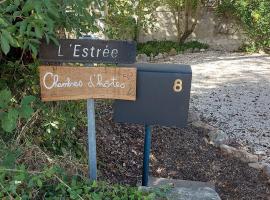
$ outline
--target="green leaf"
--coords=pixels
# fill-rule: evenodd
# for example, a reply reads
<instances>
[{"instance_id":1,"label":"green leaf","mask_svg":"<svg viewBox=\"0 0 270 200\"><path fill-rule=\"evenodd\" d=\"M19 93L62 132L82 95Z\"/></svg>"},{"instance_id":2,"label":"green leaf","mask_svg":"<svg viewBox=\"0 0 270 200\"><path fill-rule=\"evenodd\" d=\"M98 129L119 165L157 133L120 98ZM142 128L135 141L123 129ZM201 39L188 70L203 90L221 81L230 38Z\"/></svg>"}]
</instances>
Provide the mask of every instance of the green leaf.
<instances>
[{"instance_id":1,"label":"green leaf","mask_svg":"<svg viewBox=\"0 0 270 200\"><path fill-rule=\"evenodd\" d=\"M13 168L15 164L16 159L18 158L21 153L22 152L18 149L14 151L15 150L10 150L6 149L4 157L1 163L1 166L3 166L7 168Z\"/></svg>"},{"instance_id":2,"label":"green leaf","mask_svg":"<svg viewBox=\"0 0 270 200\"><path fill-rule=\"evenodd\" d=\"M37 183L38 187L40 187L41 188L43 184L42 183L41 179L37 179Z\"/></svg>"},{"instance_id":3,"label":"green leaf","mask_svg":"<svg viewBox=\"0 0 270 200\"><path fill-rule=\"evenodd\" d=\"M0 91L0 98L1 96L0 101L0 108L7 108L8 105L12 97L10 90L5 89L5 90Z\"/></svg>"},{"instance_id":4,"label":"green leaf","mask_svg":"<svg viewBox=\"0 0 270 200\"><path fill-rule=\"evenodd\" d=\"M34 111L30 104L36 99L34 96L26 96L22 99L21 104L21 108L19 109L19 113L20 117L27 119L31 117L31 116Z\"/></svg>"},{"instance_id":5,"label":"green leaf","mask_svg":"<svg viewBox=\"0 0 270 200\"><path fill-rule=\"evenodd\" d=\"M37 97L31 96L26 96L22 99L21 104L22 105L28 105L37 99L35 98Z\"/></svg>"},{"instance_id":6,"label":"green leaf","mask_svg":"<svg viewBox=\"0 0 270 200\"><path fill-rule=\"evenodd\" d=\"M14 5L8 5L10 6L6 7L5 12L8 12L6 13L11 12L12 12L16 11L18 6Z\"/></svg>"},{"instance_id":7,"label":"green leaf","mask_svg":"<svg viewBox=\"0 0 270 200\"><path fill-rule=\"evenodd\" d=\"M30 43L29 42L29 46L31 50L33 56L35 59L38 53L37 48L33 45Z\"/></svg>"},{"instance_id":8,"label":"green leaf","mask_svg":"<svg viewBox=\"0 0 270 200\"><path fill-rule=\"evenodd\" d=\"M23 13L27 13L32 10L34 9L34 5L33 0L28 0L24 5L22 9Z\"/></svg>"},{"instance_id":9,"label":"green leaf","mask_svg":"<svg viewBox=\"0 0 270 200\"><path fill-rule=\"evenodd\" d=\"M10 46L7 38L5 37L4 36L2 33L1 38L1 47L2 51L6 54L10 51Z\"/></svg>"},{"instance_id":10,"label":"green leaf","mask_svg":"<svg viewBox=\"0 0 270 200\"><path fill-rule=\"evenodd\" d=\"M4 18L0 18L0 25L7 26L8 26L8 24Z\"/></svg>"},{"instance_id":11,"label":"green leaf","mask_svg":"<svg viewBox=\"0 0 270 200\"><path fill-rule=\"evenodd\" d=\"M27 119L31 117L31 116L34 111L31 106L25 105L26 106L22 106L19 111L20 117Z\"/></svg>"},{"instance_id":12,"label":"green leaf","mask_svg":"<svg viewBox=\"0 0 270 200\"><path fill-rule=\"evenodd\" d=\"M53 1L47 0L48 1L44 1L46 8L47 6L48 12L49 13L55 17L58 18L59 16L58 10L56 9L56 5L51 2Z\"/></svg>"},{"instance_id":13,"label":"green leaf","mask_svg":"<svg viewBox=\"0 0 270 200\"><path fill-rule=\"evenodd\" d=\"M28 41L35 43L36 44L40 44L40 41L37 39L31 39Z\"/></svg>"},{"instance_id":14,"label":"green leaf","mask_svg":"<svg viewBox=\"0 0 270 200\"><path fill-rule=\"evenodd\" d=\"M46 43L49 44L50 40L49 36L46 32L45 35Z\"/></svg>"},{"instance_id":15,"label":"green leaf","mask_svg":"<svg viewBox=\"0 0 270 200\"><path fill-rule=\"evenodd\" d=\"M20 25L20 30L19 28L20 35L24 35L24 33L26 29L27 25L27 21L25 20L21 22Z\"/></svg>"},{"instance_id":16,"label":"green leaf","mask_svg":"<svg viewBox=\"0 0 270 200\"><path fill-rule=\"evenodd\" d=\"M21 16L21 11L15 11L13 14L13 15L14 18L12 19L16 20L17 17Z\"/></svg>"},{"instance_id":17,"label":"green leaf","mask_svg":"<svg viewBox=\"0 0 270 200\"><path fill-rule=\"evenodd\" d=\"M50 167L52 168L47 169L45 172L45 176L49 178L51 178L55 172L54 169L55 168Z\"/></svg>"},{"instance_id":18,"label":"green leaf","mask_svg":"<svg viewBox=\"0 0 270 200\"><path fill-rule=\"evenodd\" d=\"M39 1L35 1L33 2L35 10L37 13L41 13L41 3L43 2Z\"/></svg>"},{"instance_id":19,"label":"green leaf","mask_svg":"<svg viewBox=\"0 0 270 200\"><path fill-rule=\"evenodd\" d=\"M14 38L12 36L9 31L3 30L2 29L2 33L5 38L7 38L10 44L11 45L15 47L19 47L18 41Z\"/></svg>"},{"instance_id":20,"label":"green leaf","mask_svg":"<svg viewBox=\"0 0 270 200\"><path fill-rule=\"evenodd\" d=\"M35 29L35 33L37 38L42 38L42 34L43 35L41 30L40 27L36 26Z\"/></svg>"},{"instance_id":21,"label":"green leaf","mask_svg":"<svg viewBox=\"0 0 270 200\"><path fill-rule=\"evenodd\" d=\"M11 132L16 128L18 116L18 111L15 109L11 109L6 113L5 114L2 119L2 126L3 130L10 133Z\"/></svg>"},{"instance_id":22,"label":"green leaf","mask_svg":"<svg viewBox=\"0 0 270 200\"><path fill-rule=\"evenodd\" d=\"M56 37L50 36L51 41L52 40L55 45L59 45L59 41L55 38Z\"/></svg>"},{"instance_id":23,"label":"green leaf","mask_svg":"<svg viewBox=\"0 0 270 200\"><path fill-rule=\"evenodd\" d=\"M2 30L2 35L8 39L9 41L13 40L12 36L11 36L10 32L6 31L7 30Z\"/></svg>"},{"instance_id":24,"label":"green leaf","mask_svg":"<svg viewBox=\"0 0 270 200\"><path fill-rule=\"evenodd\" d=\"M14 3L17 7L20 5L20 0L15 0Z\"/></svg>"},{"instance_id":25,"label":"green leaf","mask_svg":"<svg viewBox=\"0 0 270 200\"><path fill-rule=\"evenodd\" d=\"M26 34L29 36L32 29L32 24L28 23L30 24L27 25Z\"/></svg>"}]
</instances>

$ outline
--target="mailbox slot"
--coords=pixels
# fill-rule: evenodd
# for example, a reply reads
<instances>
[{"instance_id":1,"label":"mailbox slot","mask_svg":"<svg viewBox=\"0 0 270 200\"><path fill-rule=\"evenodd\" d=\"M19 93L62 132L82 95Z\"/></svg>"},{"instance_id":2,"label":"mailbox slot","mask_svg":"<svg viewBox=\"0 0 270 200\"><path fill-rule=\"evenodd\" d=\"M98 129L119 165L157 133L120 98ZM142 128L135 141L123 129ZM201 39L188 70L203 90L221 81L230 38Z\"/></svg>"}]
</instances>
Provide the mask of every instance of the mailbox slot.
<instances>
[{"instance_id":1,"label":"mailbox slot","mask_svg":"<svg viewBox=\"0 0 270 200\"><path fill-rule=\"evenodd\" d=\"M116 100L114 104L114 120L117 122L122 122L143 124L152 125L159 124L157 125L169 126L184 127L187 123L192 75L191 67L187 65L169 64L136 64L137 70L137 99L133 102L121 100Z\"/></svg>"}]
</instances>

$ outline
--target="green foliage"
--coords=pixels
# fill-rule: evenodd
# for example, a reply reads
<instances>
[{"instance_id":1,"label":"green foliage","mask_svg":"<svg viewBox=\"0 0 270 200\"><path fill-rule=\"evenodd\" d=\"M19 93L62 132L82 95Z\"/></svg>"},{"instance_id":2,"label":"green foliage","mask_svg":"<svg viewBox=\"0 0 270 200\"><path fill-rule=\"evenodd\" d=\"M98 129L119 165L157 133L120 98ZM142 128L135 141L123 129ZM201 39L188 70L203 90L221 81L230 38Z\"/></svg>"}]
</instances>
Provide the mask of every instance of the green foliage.
<instances>
[{"instance_id":1,"label":"green foliage","mask_svg":"<svg viewBox=\"0 0 270 200\"><path fill-rule=\"evenodd\" d=\"M150 56L152 53L154 57L160 53L164 53L167 52L167 53L171 51L171 49L175 49L178 53L181 53L190 49L192 50L197 49L207 49L209 45L201 43L197 41L193 41L187 42L183 44L179 44L178 42L168 41L148 41L150 42L142 43L141 43L137 45L139 55L140 54L145 54L149 56Z\"/></svg>"},{"instance_id":2,"label":"green foliage","mask_svg":"<svg viewBox=\"0 0 270 200\"><path fill-rule=\"evenodd\" d=\"M8 90L3 90L1 91L0 92L0 97L1 95L0 104L0 108L2 109L7 107L11 98L11 92Z\"/></svg>"},{"instance_id":3,"label":"green foliage","mask_svg":"<svg viewBox=\"0 0 270 200\"><path fill-rule=\"evenodd\" d=\"M26 96L22 99L20 104L19 105L13 97L12 99L11 91L7 89L5 89L0 91L0 97L1 95L0 104L0 115L1 127L3 131L10 133L16 128L18 119L26 119L26 120L32 115L33 111L32 106L31 108L31 103L34 102L35 98L34 96Z\"/></svg>"},{"instance_id":4,"label":"green foliage","mask_svg":"<svg viewBox=\"0 0 270 200\"><path fill-rule=\"evenodd\" d=\"M86 132L87 117L86 112L86 101L70 101L68 102L60 102L48 103L42 106L42 111L39 117L42 119L39 125L38 131L36 130L31 131L33 136L34 142L39 145L44 147L51 152L55 154L62 155L68 152L70 152L74 157L81 159L87 164L85 146L82 140L83 136Z\"/></svg>"},{"instance_id":5,"label":"green foliage","mask_svg":"<svg viewBox=\"0 0 270 200\"><path fill-rule=\"evenodd\" d=\"M144 29L150 28L154 28L153 24L155 21L154 12L160 3L160 0L150 0L152 1L146 0L108 0L107 9L108 7L108 14L105 20L106 24L106 33L109 38L116 39L133 39L137 41L140 31Z\"/></svg>"},{"instance_id":6,"label":"green foliage","mask_svg":"<svg viewBox=\"0 0 270 200\"><path fill-rule=\"evenodd\" d=\"M254 1L246 0L224 0L219 6L217 10L218 14L229 17L233 16L241 22L251 40L249 46L248 44L247 49L253 51L257 49L264 48L270 48L270 36L269 38L270 32L270 0L252 0Z\"/></svg>"},{"instance_id":7,"label":"green foliage","mask_svg":"<svg viewBox=\"0 0 270 200\"><path fill-rule=\"evenodd\" d=\"M13 133L16 127L21 128L31 116L34 111L30 104L32 104L34 97L39 95L38 64L36 58L41 40L51 41L57 43L57 38L62 37L66 32L78 36L83 33L96 32L97 30L95 23L97 16L93 10L99 7L99 0L67 0L63 1L45 0L40 1L32 0L5 0L0 2L0 79L0 90L3 96L0 101L0 133L4 132ZM36 107L43 107L41 101L36 101ZM45 115L45 121L47 122Z\"/></svg>"},{"instance_id":8,"label":"green foliage","mask_svg":"<svg viewBox=\"0 0 270 200\"><path fill-rule=\"evenodd\" d=\"M42 148L46 153L61 154L66 154L83 159L82 163L86 163L85 141L82 140L86 125L85 101L41 103L39 99L39 80L37 67L39 63L36 58L41 40L57 43L56 38L63 37L67 32L77 37L82 33L97 32L95 24L97 16L95 9L99 6L100 0L65 0L61 1L47 0L5 0L0 2L0 148L0 199L120 199L152 199L154 194L144 193L135 188L116 185L112 186L101 182L89 182L79 175L70 176L58 167L52 166L52 161L47 168L45 163L32 164L37 160L30 160L30 164L26 162L28 153L22 154L23 150L21 143ZM9 148L5 145L16 137L16 143L12 143ZM34 167L36 171L31 171Z\"/></svg>"},{"instance_id":9,"label":"green foliage","mask_svg":"<svg viewBox=\"0 0 270 200\"><path fill-rule=\"evenodd\" d=\"M1 119L2 123L1 124L4 131L8 132L12 132L16 127L18 115L18 111L16 109L12 109L12 108L10 109L2 115Z\"/></svg>"},{"instance_id":10,"label":"green foliage","mask_svg":"<svg viewBox=\"0 0 270 200\"><path fill-rule=\"evenodd\" d=\"M64 1L44 0L40 1L32 0L26 0L22 1L18 0L7 0L0 3L0 27L1 49L4 54L7 54L11 49L13 47L31 51L33 56L36 57L38 52L38 46L42 38L45 38L47 42L52 41L57 42L56 37L57 34L61 29L78 34L82 33L86 33L90 31L98 31L94 24L95 14L90 7L96 2L93 0L70 0Z\"/></svg>"},{"instance_id":11,"label":"green foliage","mask_svg":"<svg viewBox=\"0 0 270 200\"><path fill-rule=\"evenodd\" d=\"M28 171L24 165L20 165L15 168L10 169L4 167L0 167L0 198L3 199L70 199L113 199L117 200L124 199L136 200L145 199L155 199L155 193L146 193L138 190L137 188L133 187L117 185L112 185L102 182L91 182L79 176L68 176L64 171L64 170L56 166L48 167L41 171Z\"/></svg>"},{"instance_id":12,"label":"green foliage","mask_svg":"<svg viewBox=\"0 0 270 200\"><path fill-rule=\"evenodd\" d=\"M0 139L0 147L1 145L0 152L0 165L1 167L10 168L14 168L15 166L16 161L21 154L21 151L19 147L14 148L16 146L15 144L13 148L11 147L5 143Z\"/></svg>"}]
</instances>

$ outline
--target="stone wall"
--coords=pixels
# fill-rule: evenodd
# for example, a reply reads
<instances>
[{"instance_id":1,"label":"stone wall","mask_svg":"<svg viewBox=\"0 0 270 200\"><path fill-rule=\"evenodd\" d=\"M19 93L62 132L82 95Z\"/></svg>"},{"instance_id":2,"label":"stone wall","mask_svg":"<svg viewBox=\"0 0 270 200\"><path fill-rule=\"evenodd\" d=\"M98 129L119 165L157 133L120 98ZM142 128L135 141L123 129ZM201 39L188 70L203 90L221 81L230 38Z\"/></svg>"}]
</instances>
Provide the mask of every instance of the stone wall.
<instances>
[{"instance_id":1,"label":"stone wall","mask_svg":"<svg viewBox=\"0 0 270 200\"><path fill-rule=\"evenodd\" d=\"M243 32L239 26L235 22L230 19L223 18L223 19L217 17L214 12L212 8L206 8L201 11L198 23L194 32L188 40L197 40L201 42L209 44L211 49L220 50L234 51L239 49L243 44L245 39ZM165 8L159 7L156 12L157 21L155 24L156 29L152 30L144 31L140 34L139 41L144 42L153 40L157 40L159 41L164 40L168 40L177 41L177 31L174 21L173 14Z\"/></svg>"}]
</instances>

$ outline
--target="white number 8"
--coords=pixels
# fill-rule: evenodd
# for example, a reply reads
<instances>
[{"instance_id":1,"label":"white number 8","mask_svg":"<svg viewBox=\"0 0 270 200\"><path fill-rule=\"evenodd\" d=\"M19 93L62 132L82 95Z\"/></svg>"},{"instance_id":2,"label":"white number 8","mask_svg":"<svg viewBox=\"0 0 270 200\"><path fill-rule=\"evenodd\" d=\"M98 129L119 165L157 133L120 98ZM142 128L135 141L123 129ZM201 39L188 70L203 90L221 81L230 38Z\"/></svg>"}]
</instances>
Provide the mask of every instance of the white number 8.
<instances>
[{"instance_id":1,"label":"white number 8","mask_svg":"<svg viewBox=\"0 0 270 200\"><path fill-rule=\"evenodd\" d=\"M183 88L182 84L183 84L181 79L176 79L174 82L173 90L176 92L181 92Z\"/></svg>"}]
</instances>

